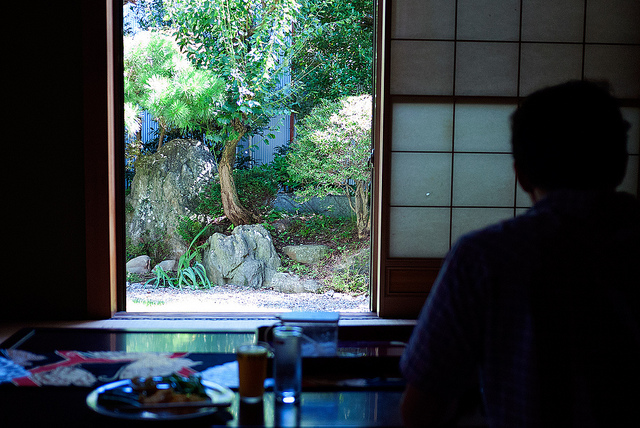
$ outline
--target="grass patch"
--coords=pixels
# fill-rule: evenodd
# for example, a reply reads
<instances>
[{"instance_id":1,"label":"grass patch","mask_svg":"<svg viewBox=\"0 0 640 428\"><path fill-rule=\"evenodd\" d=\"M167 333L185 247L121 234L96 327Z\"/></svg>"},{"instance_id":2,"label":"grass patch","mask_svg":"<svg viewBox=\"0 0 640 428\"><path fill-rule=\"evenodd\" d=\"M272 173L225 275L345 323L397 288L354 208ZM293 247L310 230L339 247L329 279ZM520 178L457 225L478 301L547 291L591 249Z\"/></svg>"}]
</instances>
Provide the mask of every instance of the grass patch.
<instances>
[{"instance_id":1,"label":"grass patch","mask_svg":"<svg viewBox=\"0 0 640 428\"><path fill-rule=\"evenodd\" d=\"M134 298L133 297L132 302L138 304L142 304L145 306L151 306L149 307L156 306L161 306L166 304L166 302L159 300L157 301L144 299L138 298Z\"/></svg>"},{"instance_id":2,"label":"grass patch","mask_svg":"<svg viewBox=\"0 0 640 428\"><path fill-rule=\"evenodd\" d=\"M355 272L344 271L346 272L333 273L329 280L330 282L329 287L335 291L355 295L362 295L368 293L369 279L368 275Z\"/></svg>"}]
</instances>

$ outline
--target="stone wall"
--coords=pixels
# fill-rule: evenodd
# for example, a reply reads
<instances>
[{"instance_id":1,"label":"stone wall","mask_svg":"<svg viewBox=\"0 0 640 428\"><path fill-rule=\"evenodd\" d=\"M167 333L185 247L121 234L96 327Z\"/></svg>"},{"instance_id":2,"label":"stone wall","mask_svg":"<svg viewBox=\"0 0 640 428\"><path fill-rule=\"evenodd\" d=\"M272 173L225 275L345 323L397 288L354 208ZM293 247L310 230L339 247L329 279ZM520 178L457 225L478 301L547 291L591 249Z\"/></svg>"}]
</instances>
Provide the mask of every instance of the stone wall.
<instances>
[{"instance_id":1,"label":"stone wall","mask_svg":"<svg viewBox=\"0 0 640 428\"><path fill-rule=\"evenodd\" d=\"M272 204L273 207L289 212L310 213L321 214L336 217L348 217L354 215L349 205L349 202L346 196L338 195L332 195L322 198L315 197L303 203L301 198L296 198L292 193L279 193Z\"/></svg>"}]
</instances>

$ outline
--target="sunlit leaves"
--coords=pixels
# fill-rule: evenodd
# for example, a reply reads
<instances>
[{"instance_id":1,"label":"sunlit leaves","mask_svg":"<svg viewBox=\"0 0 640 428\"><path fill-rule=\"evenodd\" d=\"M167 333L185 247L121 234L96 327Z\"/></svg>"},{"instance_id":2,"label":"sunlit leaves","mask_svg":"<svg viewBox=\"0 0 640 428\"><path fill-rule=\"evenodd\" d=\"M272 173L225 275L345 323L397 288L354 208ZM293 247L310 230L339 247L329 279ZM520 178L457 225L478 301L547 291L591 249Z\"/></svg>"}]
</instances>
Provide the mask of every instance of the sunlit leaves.
<instances>
[{"instance_id":1,"label":"sunlit leaves","mask_svg":"<svg viewBox=\"0 0 640 428\"><path fill-rule=\"evenodd\" d=\"M371 94L373 77L373 0L333 0L319 3L319 9L314 11L320 24L316 27L316 31L302 50L298 52L293 62L293 76L304 87L298 98L299 110L304 116L322 99L334 100L349 95Z\"/></svg>"},{"instance_id":2,"label":"sunlit leaves","mask_svg":"<svg viewBox=\"0 0 640 428\"><path fill-rule=\"evenodd\" d=\"M371 167L370 159L371 153L371 131L372 97L368 95L348 97L335 101L323 101L301 120L299 134L289 153L289 174L294 181L304 184L304 189L296 194L307 197L335 194L344 194L349 197L350 205L356 216L359 236L364 237L368 233L369 223L369 213L368 202Z\"/></svg>"},{"instance_id":3,"label":"sunlit leaves","mask_svg":"<svg viewBox=\"0 0 640 428\"><path fill-rule=\"evenodd\" d=\"M139 32L135 37L127 36L124 43L125 95L125 102L131 105L137 105L150 113L163 128L197 129L203 122L212 120L223 97L223 83L210 71L197 69L180 51L176 42L169 36L156 32ZM127 121L127 127L135 122Z\"/></svg>"},{"instance_id":4,"label":"sunlit leaves","mask_svg":"<svg viewBox=\"0 0 640 428\"><path fill-rule=\"evenodd\" d=\"M308 196L323 196L333 193L343 193L349 182L362 181L369 181L371 166L369 162L371 147L371 119L372 103L370 95L355 97L348 97L334 102L324 101L300 122L298 137L290 154L290 175L299 182L313 184L307 190Z\"/></svg>"},{"instance_id":5,"label":"sunlit leaves","mask_svg":"<svg viewBox=\"0 0 640 428\"><path fill-rule=\"evenodd\" d=\"M237 135L238 128L231 129L238 120L242 121L246 132L250 134L256 132L265 125L269 117L288 112L292 102L292 89L287 87L286 78L290 72L290 61L294 53L305 39L306 18L302 24L301 2L293 0L170 0L164 2L165 18L181 48L199 68L210 70L225 82L226 99L214 122L222 134ZM296 36L292 36L295 26Z\"/></svg>"}]
</instances>

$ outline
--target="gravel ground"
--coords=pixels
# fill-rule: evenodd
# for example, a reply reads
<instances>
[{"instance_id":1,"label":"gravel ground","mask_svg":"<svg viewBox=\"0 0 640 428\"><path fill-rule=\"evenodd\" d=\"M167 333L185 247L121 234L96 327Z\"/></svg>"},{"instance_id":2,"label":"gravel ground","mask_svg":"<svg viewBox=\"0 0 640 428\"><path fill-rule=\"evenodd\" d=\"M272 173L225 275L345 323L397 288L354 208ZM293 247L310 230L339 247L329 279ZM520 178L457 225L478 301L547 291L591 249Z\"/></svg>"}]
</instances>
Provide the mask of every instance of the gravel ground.
<instances>
[{"instance_id":1,"label":"gravel ground","mask_svg":"<svg viewBox=\"0 0 640 428\"><path fill-rule=\"evenodd\" d=\"M209 290L192 290L188 288L179 289L175 288L155 288L139 283L127 283L127 312L260 312L283 311L328 311L351 312L365 312L369 310L368 295L355 296L331 291L321 294L308 293L290 294L281 293L270 289L254 289L229 284L222 286L216 286Z\"/></svg>"}]
</instances>

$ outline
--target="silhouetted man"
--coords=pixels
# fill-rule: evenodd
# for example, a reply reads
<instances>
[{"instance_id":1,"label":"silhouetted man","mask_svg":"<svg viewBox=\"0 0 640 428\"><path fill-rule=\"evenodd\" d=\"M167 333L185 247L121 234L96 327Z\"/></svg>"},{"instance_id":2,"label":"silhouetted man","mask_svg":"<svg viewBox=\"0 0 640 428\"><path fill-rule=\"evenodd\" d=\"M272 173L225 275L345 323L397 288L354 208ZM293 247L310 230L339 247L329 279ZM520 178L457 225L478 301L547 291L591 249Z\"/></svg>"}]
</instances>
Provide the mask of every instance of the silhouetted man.
<instances>
[{"instance_id":1,"label":"silhouetted man","mask_svg":"<svg viewBox=\"0 0 640 428\"><path fill-rule=\"evenodd\" d=\"M481 388L487 422L492 427L544 427L639 426L640 378L640 208L636 197L615 191L625 175L628 156L626 146L628 125L623 119L615 99L602 86L587 82L571 82L539 91L527 97L512 117L512 144L515 170L520 184L535 204L523 215L463 236L451 249L420 316L400 365L408 382L403 402L403 416L407 425L426 426L443 424L455 419L458 401L470 388Z\"/></svg>"}]
</instances>

